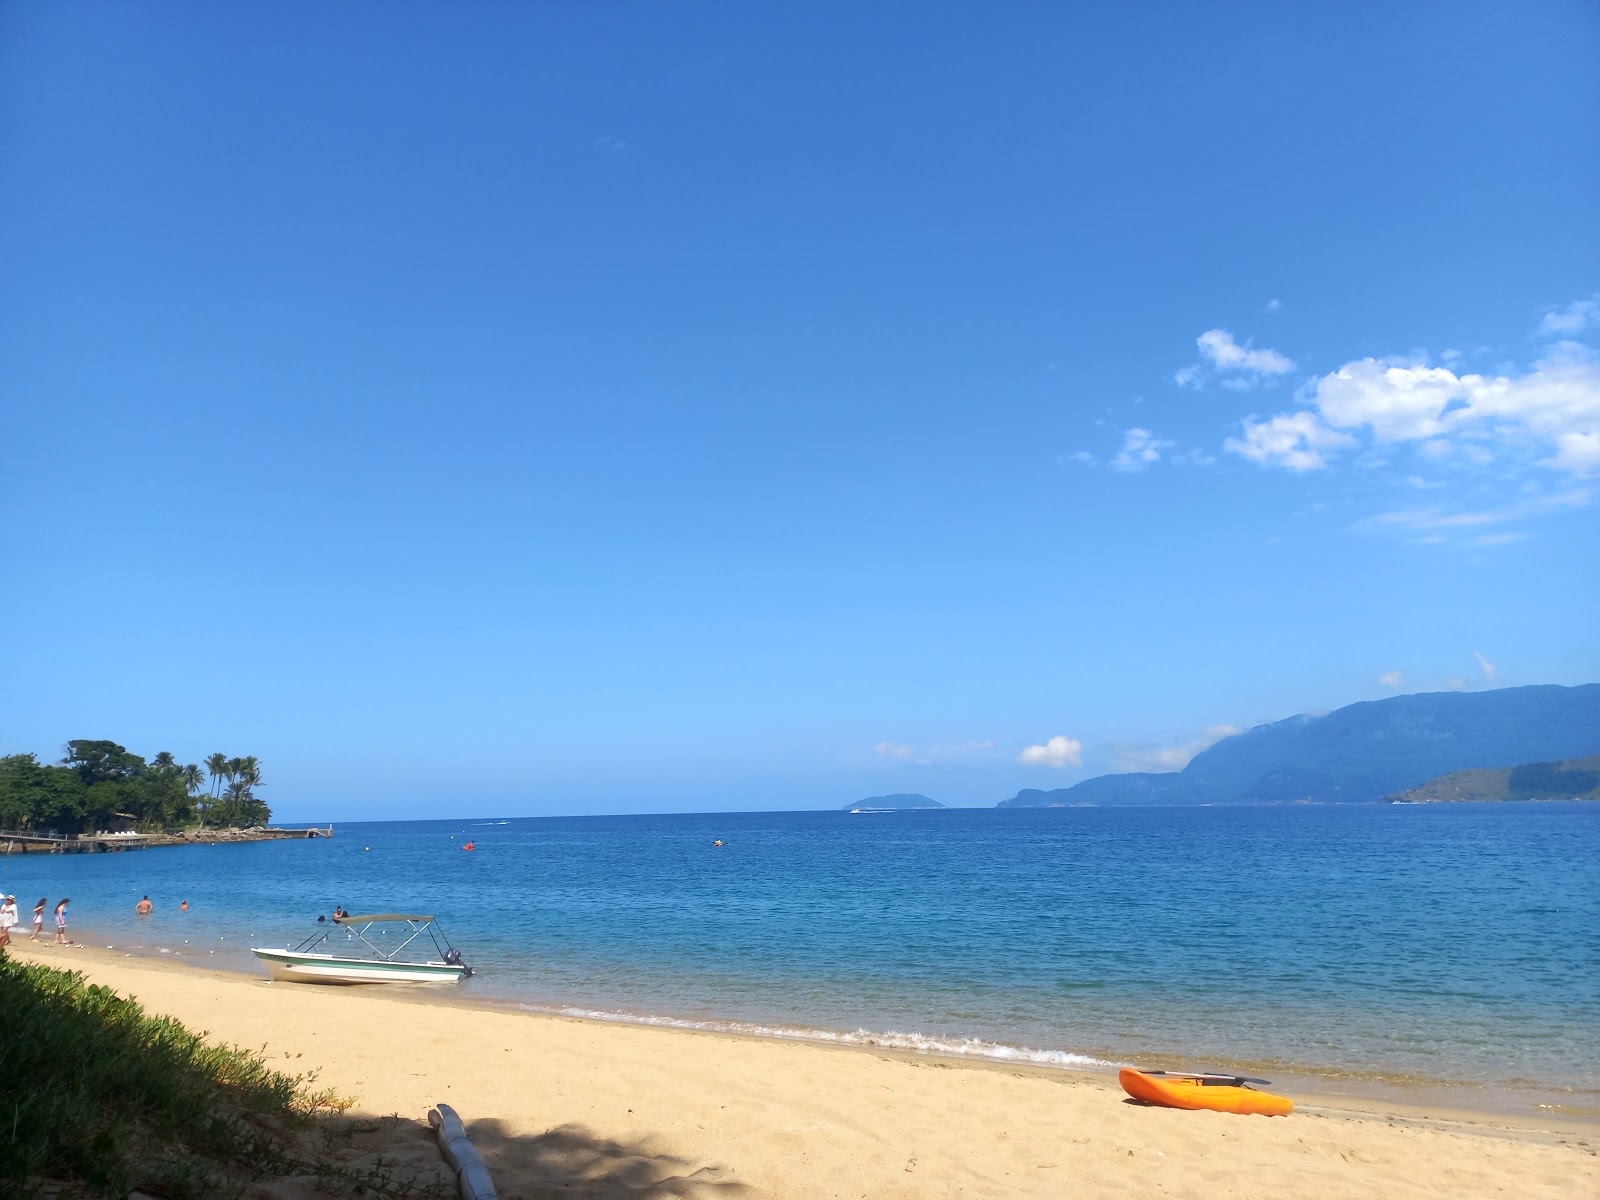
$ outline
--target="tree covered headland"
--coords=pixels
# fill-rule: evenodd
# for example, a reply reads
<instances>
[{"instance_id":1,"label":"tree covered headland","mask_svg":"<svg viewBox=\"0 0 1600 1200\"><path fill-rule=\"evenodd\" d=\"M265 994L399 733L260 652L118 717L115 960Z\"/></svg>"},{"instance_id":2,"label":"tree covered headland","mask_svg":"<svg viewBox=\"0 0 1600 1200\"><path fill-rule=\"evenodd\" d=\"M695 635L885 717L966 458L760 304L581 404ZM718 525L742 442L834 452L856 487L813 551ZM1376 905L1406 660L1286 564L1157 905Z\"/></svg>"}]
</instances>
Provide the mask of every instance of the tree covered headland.
<instances>
[{"instance_id":1,"label":"tree covered headland","mask_svg":"<svg viewBox=\"0 0 1600 1200\"><path fill-rule=\"evenodd\" d=\"M254 794L263 784L260 765L256 757L230 758L220 753L211 755L204 764L180 765L169 752L160 752L149 762L118 744L104 740L72 740L60 765L41 764L33 753L0 756L0 828L68 834L133 827L148 831L178 829L198 824L211 827L263 825L271 820L270 808Z\"/></svg>"}]
</instances>

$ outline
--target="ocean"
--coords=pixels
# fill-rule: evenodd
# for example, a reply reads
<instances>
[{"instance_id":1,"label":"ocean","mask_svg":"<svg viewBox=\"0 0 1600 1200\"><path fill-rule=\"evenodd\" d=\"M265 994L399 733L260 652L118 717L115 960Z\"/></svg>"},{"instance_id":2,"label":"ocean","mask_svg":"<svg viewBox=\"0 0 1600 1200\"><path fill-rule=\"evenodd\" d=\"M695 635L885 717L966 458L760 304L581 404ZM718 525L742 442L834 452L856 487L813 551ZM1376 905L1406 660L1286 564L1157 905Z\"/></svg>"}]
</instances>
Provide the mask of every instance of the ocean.
<instances>
[{"instance_id":1,"label":"ocean","mask_svg":"<svg viewBox=\"0 0 1600 1200\"><path fill-rule=\"evenodd\" d=\"M0 856L0 886L17 895L24 922L38 896L70 897L74 934L89 943L257 972L247 947L295 945L331 910L432 912L477 973L451 995L575 1015L878 1045L1065 1067L1127 1062L1286 1073L1344 1090L1396 1089L1464 1107L1582 1112L1600 1108L1600 804L1546 804L818 812L448 820L338 824L334 839L172 848L98 855ZM146 892L158 906L148 919L133 913Z\"/></svg>"}]
</instances>

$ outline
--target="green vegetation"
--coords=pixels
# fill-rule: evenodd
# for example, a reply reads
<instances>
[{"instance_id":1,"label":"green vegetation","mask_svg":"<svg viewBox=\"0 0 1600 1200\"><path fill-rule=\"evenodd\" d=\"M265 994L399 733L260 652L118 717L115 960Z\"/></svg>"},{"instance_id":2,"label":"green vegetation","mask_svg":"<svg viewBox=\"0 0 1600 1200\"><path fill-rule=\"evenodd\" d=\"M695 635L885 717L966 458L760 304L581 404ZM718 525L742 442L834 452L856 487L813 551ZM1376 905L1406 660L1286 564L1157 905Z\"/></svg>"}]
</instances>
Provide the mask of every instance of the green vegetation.
<instances>
[{"instance_id":1,"label":"green vegetation","mask_svg":"<svg viewBox=\"0 0 1600 1200\"><path fill-rule=\"evenodd\" d=\"M1410 803L1528 801L1583 799L1600 799L1600 755L1567 761L1532 763L1512 768L1493 768L1465 770L1444 775L1415 788L1386 797L1387 801Z\"/></svg>"},{"instance_id":2,"label":"green vegetation","mask_svg":"<svg viewBox=\"0 0 1600 1200\"><path fill-rule=\"evenodd\" d=\"M60 765L42 765L32 753L0 757L0 828L78 833L132 826L145 830L175 829L194 824L217 826L266 824L272 818L269 808L253 791L263 785L260 764L255 757L231 758L215 753L206 762L211 774L197 764L180 765L169 752L160 752L149 762L110 740L72 740Z\"/></svg>"},{"instance_id":3,"label":"green vegetation","mask_svg":"<svg viewBox=\"0 0 1600 1200\"><path fill-rule=\"evenodd\" d=\"M0 1076L8 1085L0 1096L0 1193L10 1197L124 1197L134 1190L175 1200L238 1197L248 1184L274 1177L312 1175L325 1189L369 1196L413 1196L419 1190L381 1167L355 1171L332 1161L338 1133L324 1118L343 1112L348 1104L328 1092L311 1092L309 1075L289 1076L270 1069L258 1053L207 1043L173 1019L147 1015L139 1004L70 972L0 959L0 1006L11 1034L0 1040Z\"/></svg>"}]
</instances>

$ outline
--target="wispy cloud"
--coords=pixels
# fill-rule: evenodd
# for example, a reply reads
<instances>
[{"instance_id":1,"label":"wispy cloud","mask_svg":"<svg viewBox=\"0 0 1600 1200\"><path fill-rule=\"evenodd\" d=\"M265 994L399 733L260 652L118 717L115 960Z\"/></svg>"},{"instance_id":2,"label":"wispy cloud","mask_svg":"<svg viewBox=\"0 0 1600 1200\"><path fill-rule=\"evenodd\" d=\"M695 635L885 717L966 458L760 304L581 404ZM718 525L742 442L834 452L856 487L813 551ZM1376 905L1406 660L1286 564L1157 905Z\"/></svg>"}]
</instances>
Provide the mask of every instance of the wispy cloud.
<instances>
[{"instance_id":1,"label":"wispy cloud","mask_svg":"<svg viewBox=\"0 0 1600 1200\"><path fill-rule=\"evenodd\" d=\"M1554 493L1537 493L1498 508L1470 510L1450 510L1436 507L1394 510L1378 513L1357 523L1357 530L1395 528L1416 531L1447 531L1510 523L1540 516L1555 511L1580 509L1588 506L1594 496L1591 488L1581 487ZM1485 537L1479 539L1479 544L1494 544Z\"/></svg>"},{"instance_id":2,"label":"wispy cloud","mask_svg":"<svg viewBox=\"0 0 1600 1200\"><path fill-rule=\"evenodd\" d=\"M1243 732L1241 727L1230 724L1216 724L1208 727L1200 734L1175 744L1141 743L1127 743L1113 744L1110 748L1113 763L1119 771L1179 772L1199 753L1224 738Z\"/></svg>"},{"instance_id":3,"label":"wispy cloud","mask_svg":"<svg viewBox=\"0 0 1600 1200\"><path fill-rule=\"evenodd\" d=\"M1553 308L1545 312L1538 327L1538 334L1549 337L1573 337L1593 328L1600 328L1600 293L1588 298L1577 300L1562 308Z\"/></svg>"},{"instance_id":4,"label":"wispy cloud","mask_svg":"<svg viewBox=\"0 0 1600 1200\"><path fill-rule=\"evenodd\" d=\"M1268 348L1255 348L1250 342L1240 345L1229 331L1220 328L1206 331L1195 340L1201 355L1201 362L1180 369L1172 376L1179 386L1200 387L1210 375L1221 376L1224 386L1236 389L1246 389L1293 371L1295 364L1283 354Z\"/></svg>"},{"instance_id":5,"label":"wispy cloud","mask_svg":"<svg viewBox=\"0 0 1600 1200\"><path fill-rule=\"evenodd\" d=\"M1108 463L1112 469L1125 472L1137 472L1160 460L1162 453L1175 447L1177 443L1154 436L1149 430L1136 427L1125 430L1122 448Z\"/></svg>"},{"instance_id":6,"label":"wispy cloud","mask_svg":"<svg viewBox=\"0 0 1600 1200\"><path fill-rule=\"evenodd\" d=\"M925 766L978 762L991 758L996 745L993 741L977 739L954 743L941 743L926 747L922 747L885 741L877 744L873 749L875 754L882 758Z\"/></svg>"},{"instance_id":7,"label":"wispy cloud","mask_svg":"<svg viewBox=\"0 0 1600 1200\"><path fill-rule=\"evenodd\" d=\"M1401 688L1404 684L1403 674L1400 670L1396 669L1384 673L1378 677L1378 682L1385 687L1397 690Z\"/></svg>"},{"instance_id":8,"label":"wispy cloud","mask_svg":"<svg viewBox=\"0 0 1600 1200\"><path fill-rule=\"evenodd\" d=\"M1301 412L1262 418L1252 415L1242 422L1242 436L1225 439L1223 449L1264 466L1276 466L1297 472L1319 470L1327 466L1329 453L1355 445L1356 439L1328 428L1312 412Z\"/></svg>"},{"instance_id":9,"label":"wispy cloud","mask_svg":"<svg viewBox=\"0 0 1600 1200\"><path fill-rule=\"evenodd\" d=\"M1241 371L1261 375L1281 375L1294 370L1294 363L1279 352L1268 348L1256 349L1248 342L1241 347L1229 331L1214 328L1202 334L1196 339L1203 358L1221 371Z\"/></svg>"},{"instance_id":10,"label":"wispy cloud","mask_svg":"<svg viewBox=\"0 0 1600 1200\"><path fill-rule=\"evenodd\" d=\"M1281 301L1277 298L1272 298L1264 306L1264 310L1270 312L1276 312L1280 310L1281 306Z\"/></svg>"},{"instance_id":11,"label":"wispy cloud","mask_svg":"<svg viewBox=\"0 0 1600 1200\"><path fill-rule=\"evenodd\" d=\"M1031 745L1022 750L1016 760L1022 764L1058 768L1082 765L1082 748L1081 741L1058 734L1042 744Z\"/></svg>"},{"instance_id":12,"label":"wispy cloud","mask_svg":"<svg viewBox=\"0 0 1600 1200\"><path fill-rule=\"evenodd\" d=\"M595 150L613 153L623 153L632 149L631 143L613 135L605 135L595 139L592 145Z\"/></svg>"},{"instance_id":13,"label":"wispy cloud","mask_svg":"<svg viewBox=\"0 0 1600 1200\"><path fill-rule=\"evenodd\" d=\"M1477 661L1486 679L1491 682L1496 682L1498 675L1497 668L1480 651L1474 651L1473 656Z\"/></svg>"}]
</instances>

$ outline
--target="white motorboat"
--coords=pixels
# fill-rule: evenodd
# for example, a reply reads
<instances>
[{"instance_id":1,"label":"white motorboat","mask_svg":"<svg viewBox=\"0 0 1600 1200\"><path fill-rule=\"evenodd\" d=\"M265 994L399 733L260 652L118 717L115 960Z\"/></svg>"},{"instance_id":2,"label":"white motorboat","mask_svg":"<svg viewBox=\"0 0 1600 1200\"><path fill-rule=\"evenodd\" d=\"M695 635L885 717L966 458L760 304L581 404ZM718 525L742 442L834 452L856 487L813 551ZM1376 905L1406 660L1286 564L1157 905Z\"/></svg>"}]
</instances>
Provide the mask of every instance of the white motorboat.
<instances>
[{"instance_id":1,"label":"white motorboat","mask_svg":"<svg viewBox=\"0 0 1600 1200\"><path fill-rule=\"evenodd\" d=\"M452 948L432 915L384 913L336 917L292 949L251 948L275 980L331 984L416 983L460 980L473 974L471 968L463 962L459 951ZM424 933L428 934L439 959L400 956ZM390 927L395 927L399 944L388 945ZM336 931L345 933L344 941L329 945ZM349 950L343 955L333 950Z\"/></svg>"}]
</instances>

